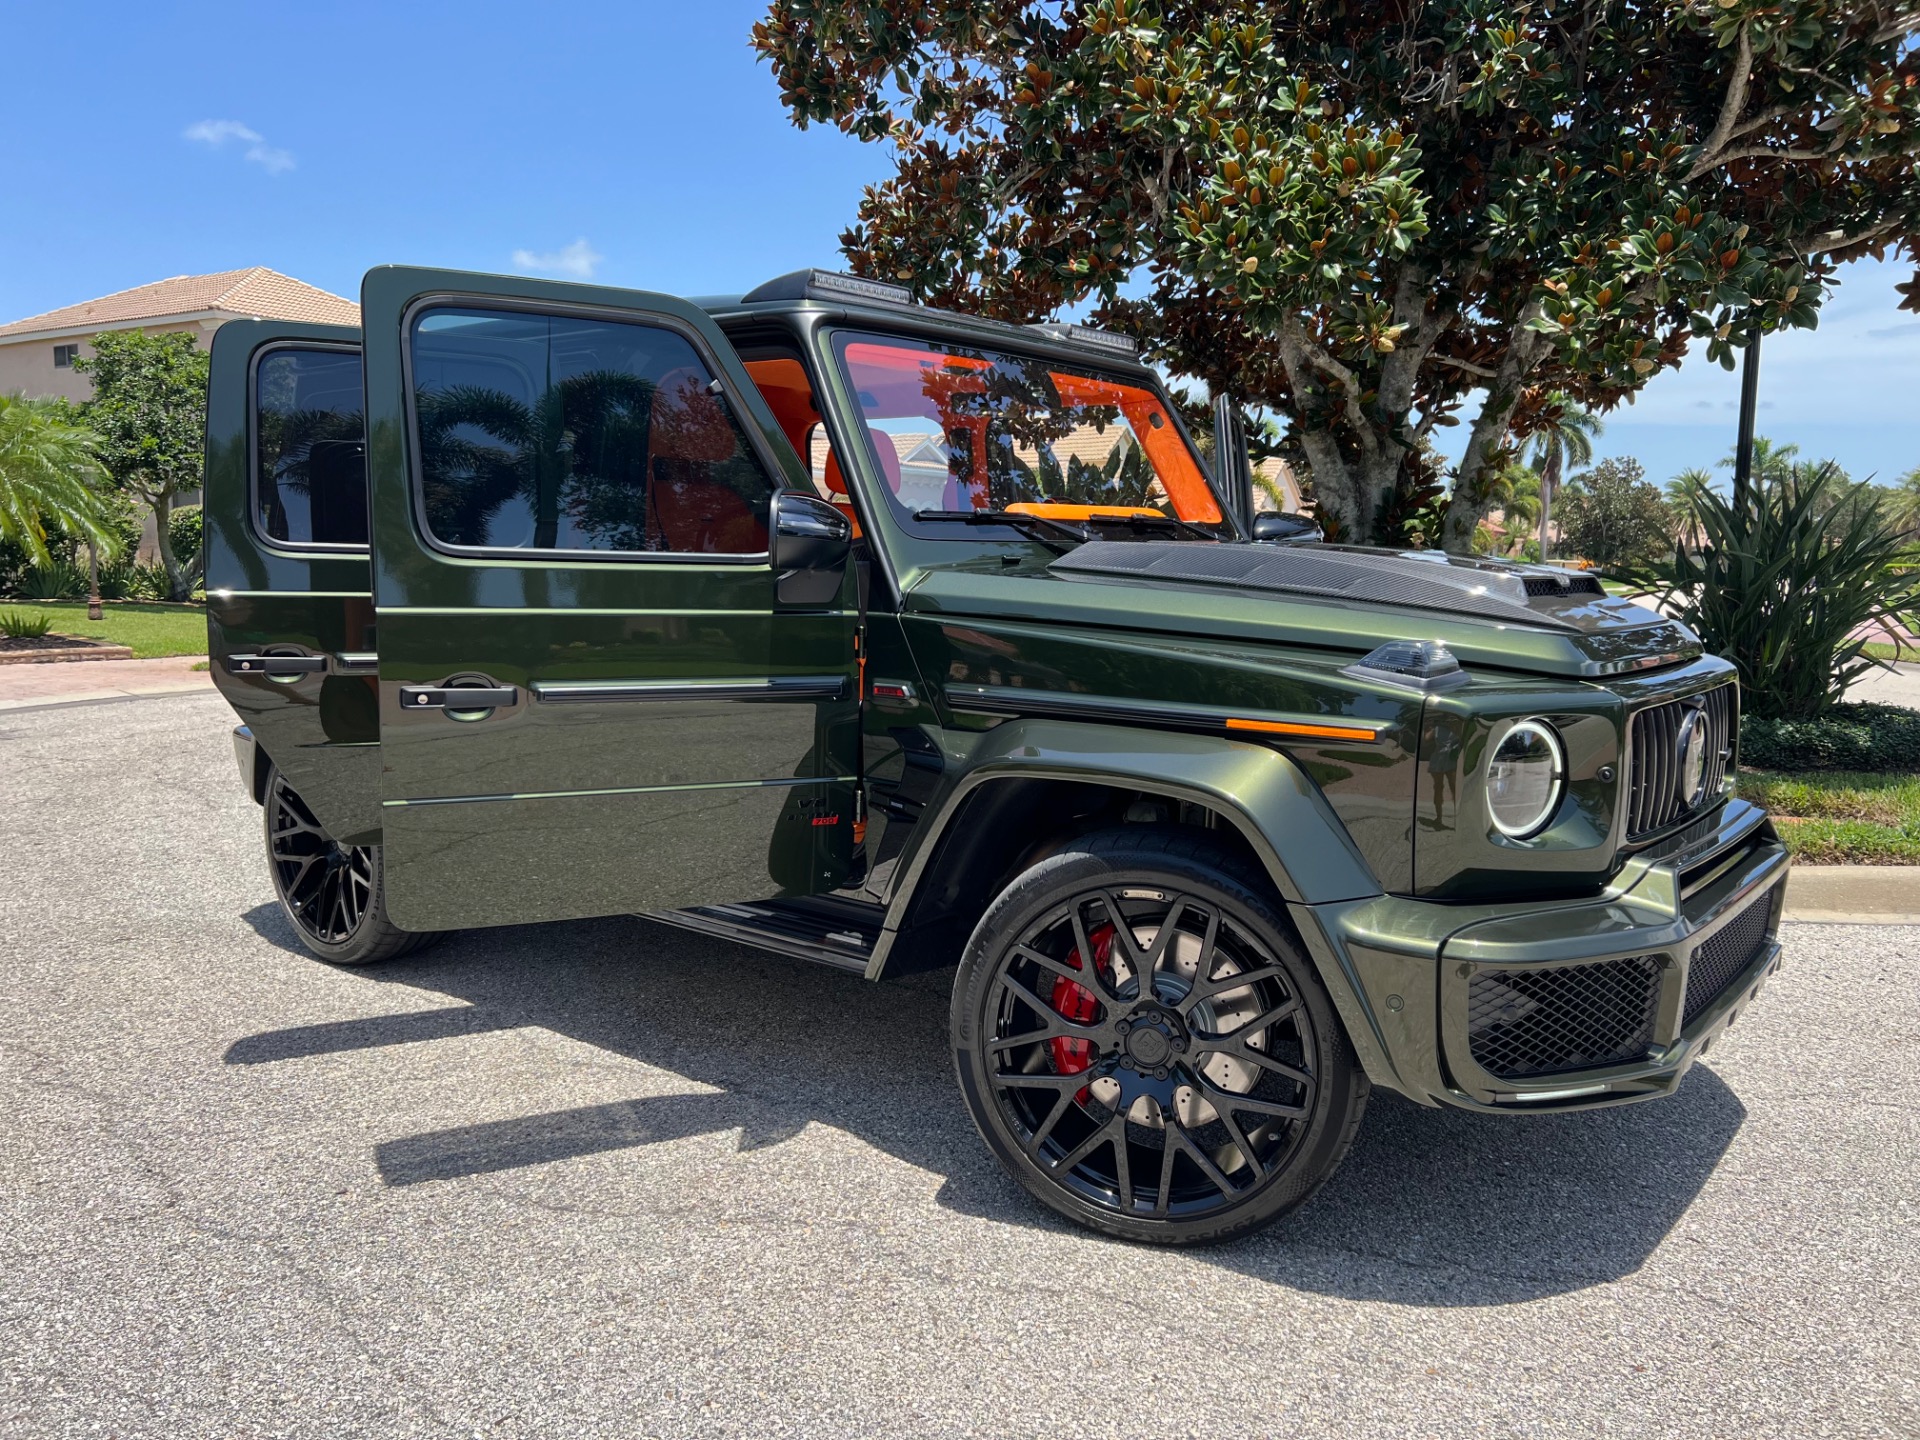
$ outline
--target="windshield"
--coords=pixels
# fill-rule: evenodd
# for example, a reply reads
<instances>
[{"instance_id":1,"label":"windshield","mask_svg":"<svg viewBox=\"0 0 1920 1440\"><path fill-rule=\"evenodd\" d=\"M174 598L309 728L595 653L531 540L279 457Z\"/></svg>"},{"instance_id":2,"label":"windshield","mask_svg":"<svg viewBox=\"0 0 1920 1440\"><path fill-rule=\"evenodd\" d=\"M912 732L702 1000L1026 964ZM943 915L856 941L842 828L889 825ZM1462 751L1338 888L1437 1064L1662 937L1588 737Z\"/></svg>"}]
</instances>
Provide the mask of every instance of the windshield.
<instances>
[{"instance_id":1,"label":"windshield","mask_svg":"<svg viewBox=\"0 0 1920 1440\"><path fill-rule=\"evenodd\" d=\"M1146 386L1037 358L897 337L843 333L835 338L836 352L863 414L895 517L1011 512L1085 524L1126 523L1128 517L1164 516L1205 526L1223 523L1221 506L1161 395Z\"/></svg>"}]
</instances>

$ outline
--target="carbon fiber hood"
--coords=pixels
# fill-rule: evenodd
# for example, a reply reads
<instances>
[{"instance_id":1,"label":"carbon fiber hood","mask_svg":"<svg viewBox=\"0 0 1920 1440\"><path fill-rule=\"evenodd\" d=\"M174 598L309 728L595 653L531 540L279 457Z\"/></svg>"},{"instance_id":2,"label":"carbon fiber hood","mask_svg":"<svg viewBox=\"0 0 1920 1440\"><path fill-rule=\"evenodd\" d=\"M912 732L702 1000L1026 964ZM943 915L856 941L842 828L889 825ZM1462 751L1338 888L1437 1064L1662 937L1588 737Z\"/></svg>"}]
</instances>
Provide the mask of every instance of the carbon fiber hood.
<instances>
[{"instance_id":1,"label":"carbon fiber hood","mask_svg":"<svg viewBox=\"0 0 1920 1440\"><path fill-rule=\"evenodd\" d=\"M1579 633L1594 633L1658 621L1658 615L1607 595L1600 583L1589 575L1556 567L1484 561L1433 551L1400 551L1324 545L1280 546L1148 541L1094 541L1054 560L1049 567L1055 573L1102 575L1299 594L1367 604L1419 609Z\"/></svg>"}]
</instances>

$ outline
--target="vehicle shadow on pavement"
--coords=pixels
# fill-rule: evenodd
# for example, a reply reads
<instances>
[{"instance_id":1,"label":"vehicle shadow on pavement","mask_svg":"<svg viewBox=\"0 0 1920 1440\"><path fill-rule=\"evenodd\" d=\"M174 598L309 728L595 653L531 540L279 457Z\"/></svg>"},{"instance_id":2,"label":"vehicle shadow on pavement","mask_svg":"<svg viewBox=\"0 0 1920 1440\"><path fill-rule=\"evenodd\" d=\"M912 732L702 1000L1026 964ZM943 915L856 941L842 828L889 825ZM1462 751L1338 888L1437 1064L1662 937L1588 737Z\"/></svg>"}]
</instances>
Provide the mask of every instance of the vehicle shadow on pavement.
<instances>
[{"instance_id":1,"label":"vehicle shadow on pavement","mask_svg":"<svg viewBox=\"0 0 1920 1440\"><path fill-rule=\"evenodd\" d=\"M711 1093L656 1096L461 1126L386 1141L374 1147L374 1166L389 1187L446 1181L737 1129L742 1151L777 1144L819 1122L946 1179L936 1199L961 1214L1070 1233L999 1169L976 1136L956 1093L945 1031L949 972L878 983L631 917L461 933L418 955L347 974L360 981L455 996L462 1002L385 1015L268 1031L236 1041L224 1056L229 1065L294 1062L309 1057L537 1026L713 1088ZM1581 1289L1636 1272L1681 1220L1743 1123L1745 1108L1712 1070L1697 1066L1676 1096L1650 1104L1546 1118L1430 1110L1378 1091L1351 1155L1323 1192L1293 1217L1248 1240L1194 1253L1195 1258L1280 1286L1361 1299L1436 1306L1505 1304ZM305 957L278 907L262 906L243 917L264 939Z\"/></svg>"}]
</instances>

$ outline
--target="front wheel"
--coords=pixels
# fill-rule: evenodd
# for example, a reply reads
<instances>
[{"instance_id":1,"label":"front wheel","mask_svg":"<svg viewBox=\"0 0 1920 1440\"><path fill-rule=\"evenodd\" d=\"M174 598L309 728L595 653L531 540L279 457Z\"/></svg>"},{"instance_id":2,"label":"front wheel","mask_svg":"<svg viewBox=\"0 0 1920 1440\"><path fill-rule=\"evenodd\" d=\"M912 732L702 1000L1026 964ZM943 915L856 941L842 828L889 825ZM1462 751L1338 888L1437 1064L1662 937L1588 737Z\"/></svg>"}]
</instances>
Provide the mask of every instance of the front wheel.
<instances>
[{"instance_id":1,"label":"front wheel","mask_svg":"<svg viewBox=\"0 0 1920 1440\"><path fill-rule=\"evenodd\" d=\"M381 846L345 846L329 835L302 798L275 768L269 773L263 805L267 857L277 897L305 947L324 961L345 965L368 964L397 957L433 939L434 935L405 931L392 924L386 913Z\"/></svg>"},{"instance_id":2,"label":"front wheel","mask_svg":"<svg viewBox=\"0 0 1920 1440\"><path fill-rule=\"evenodd\" d=\"M1264 884L1201 833L1131 827L1085 838L1021 874L993 904L974 931L956 980L951 1032L961 1090L976 1124L995 1154L1034 1196L1077 1223L1129 1239L1170 1244L1214 1243L1257 1229L1300 1205L1330 1176L1349 1148L1370 1090L1323 986Z\"/></svg>"}]
</instances>

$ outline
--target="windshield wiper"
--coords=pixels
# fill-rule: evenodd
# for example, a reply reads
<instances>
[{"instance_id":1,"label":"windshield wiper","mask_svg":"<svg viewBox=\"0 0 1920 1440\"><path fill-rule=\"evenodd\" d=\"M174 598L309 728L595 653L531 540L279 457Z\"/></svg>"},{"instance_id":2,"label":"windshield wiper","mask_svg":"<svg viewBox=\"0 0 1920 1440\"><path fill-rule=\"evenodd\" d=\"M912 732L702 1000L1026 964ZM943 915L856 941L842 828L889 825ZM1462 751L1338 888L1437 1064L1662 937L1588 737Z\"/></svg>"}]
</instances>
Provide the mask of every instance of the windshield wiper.
<instances>
[{"instance_id":1,"label":"windshield wiper","mask_svg":"<svg viewBox=\"0 0 1920 1440\"><path fill-rule=\"evenodd\" d=\"M912 517L917 521L959 523L974 525L1005 525L1019 530L1059 553L1064 553L1095 538L1090 530L1042 515L993 509L959 511L935 510L915 511ZM1065 536L1071 543L1061 546L1055 536Z\"/></svg>"},{"instance_id":2,"label":"windshield wiper","mask_svg":"<svg viewBox=\"0 0 1920 1440\"><path fill-rule=\"evenodd\" d=\"M1097 524L1125 524L1132 528L1152 527L1162 525L1174 527L1199 539L1215 543L1220 538L1198 525L1176 517L1157 512L1152 514L1140 513L1122 516L1097 516Z\"/></svg>"}]
</instances>

